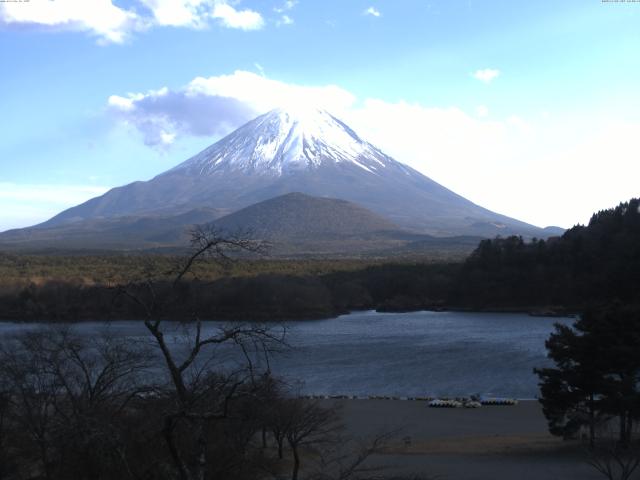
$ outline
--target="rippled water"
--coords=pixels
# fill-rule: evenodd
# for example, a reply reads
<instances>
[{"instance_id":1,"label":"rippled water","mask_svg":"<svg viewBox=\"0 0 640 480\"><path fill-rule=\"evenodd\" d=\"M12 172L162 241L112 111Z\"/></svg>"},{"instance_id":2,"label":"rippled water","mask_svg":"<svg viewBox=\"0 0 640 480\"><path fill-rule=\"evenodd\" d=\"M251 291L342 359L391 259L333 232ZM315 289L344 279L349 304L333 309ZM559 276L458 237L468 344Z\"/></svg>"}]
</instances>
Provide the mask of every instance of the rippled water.
<instances>
[{"instance_id":1,"label":"rippled water","mask_svg":"<svg viewBox=\"0 0 640 480\"><path fill-rule=\"evenodd\" d=\"M357 312L332 319L284 322L288 341L292 347L288 352L276 355L271 362L272 372L291 381L303 380L302 392L318 394L382 395L412 396L425 395L459 395L478 394L534 398L537 394L537 378L532 372L532 368L548 365L544 343L556 322L570 324L572 319L542 318L519 314L436 312L389 313ZM85 323L75 326L80 333L87 334L108 329L118 335L144 340L149 338L141 322L123 321L107 325L103 323ZM0 323L0 336L39 326ZM209 322L206 329L218 327L218 322Z\"/></svg>"}]
</instances>

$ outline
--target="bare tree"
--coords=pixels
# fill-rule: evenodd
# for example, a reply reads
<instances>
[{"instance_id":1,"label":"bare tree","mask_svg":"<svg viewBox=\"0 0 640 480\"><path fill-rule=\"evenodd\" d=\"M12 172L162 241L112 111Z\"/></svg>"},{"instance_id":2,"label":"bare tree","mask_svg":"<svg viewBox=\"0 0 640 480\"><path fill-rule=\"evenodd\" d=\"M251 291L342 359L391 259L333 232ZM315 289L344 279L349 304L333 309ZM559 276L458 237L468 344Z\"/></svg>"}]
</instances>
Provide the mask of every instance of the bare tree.
<instances>
[{"instance_id":1,"label":"bare tree","mask_svg":"<svg viewBox=\"0 0 640 480\"><path fill-rule=\"evenodd\" d=\"M12 463L9 452L9 445L10 441L8 437L8 422L10 403L10 392L6 385L0 383L0 480L8 477L12 470Z\"/></svg>"},{"instance_id":2,"label":"bare tree","mask_svg":"<svg viewBox=\"0 0 640 480\"><path fill-rule=\"evenodd\" d=\"M208 463L209 429L211 422L227 418L231 400L240 395L251 395L251 388L245 387L256 383L253 358L257 353L267 358L272 350L284 343L284 332L253 324L223 326L210 333L204 333L202 322L197 312L189 312L190 329L186 345L177 346L168 341L163 318L163 311L168 303L180 301L178 293L183 282L194 270L198 263L208 259L226 265L231 259L230 254L241 252L261 253L266 245L252 240L244 233L230 235L211 227L198 227L192 233L192 253L176 268L170 291L159 295L154 279L148 278L143 283L141 292L139 284L120 287L119 291L140 306L145 313L144 324L154 339L161 353L170 379L172 408L165 414L163 430L165 440L178 475L181 480L204 480ZM243 368L228 372L219 371L213 374L210 370L211 348L229 344L237 346L246 360ZM192 449L181 448L178 431L185 422L195 441Z\"/></svg>"},{"instance_id":3,"label":"bare tree","mask_svg":"<svg viewBox=\"0 0 640 480\"><path fill-rule=\"evenodd\" d=\"M608 446L598 446L590 449L587 463L595 469L608 480L629 480L640 465L640 448L636 445L623 446L616 443Z\"/></svg>"},{"instance_id":4,"label":"bare tree","mask_svg":"<svg viewBox=\"0 0 640 480\"><path fill-rule=\"evenodd\" d=\"M372 456L383 451L391 440L397 437L398 430L382 432L368 440L358 440L344 434L344 426L341 421L339 406L291 394L283 383L277 381L272 388L273 392L270 398L269 408L265 412L270 431L276 443L279 458L283 460L285 441L293 458L291 478L295 480L301 477L303 456L309 460L304 469L304 476L310 480L327 480L382 479L387 477L376 476L382 469L378 467L371 467L369 461Z\"/></svg>"},{"instance_id":5,"label":"bare tree","mask_svg":"<svg viewBox=\"0 0 640 480\"><path fill-rule=\"evenodd\" d=\"M292 480L298 480L301 460L300 455L300 449L305 446L318 448L324 444L335 443L337 434L342 427L339 423L336 408L321 407L318 402L299 398L285 400L282 407L288 421L285 430L285 436L293 454L294 461L292 475Z\"/></svg>"},{"instance_id":6,"label":"bare tree","mask_svg":"<svg viewBox=\"0 0 640 480\"><path fill-rule=\"evenodd\" d=\"M5 341L0 352L0 374L9 393L7 397L9 402L10 420L21 433L27 446L24 450L23 454L43 475L47 479L52 479L52 455L53 443L52 439L55 426L55 408L60 387L58 379L49 373L42 357L30 354L29 350L22 349L20 339L10 343Z\"/></svg>"},{"instance_id":7,"label":"bare tree","mask_svg":"<svg viewBox=\"0 0 640 480\"><path fill-rule=\"evenodd\" d=\"M108 336L83 338L63 329L45 329L20 335L12 341L4 341L0 353L0 377L7 390L8 414L6 420L13 428L15 438L21 439L13 448L22 450L21 454L27 458L34 456L32 464L37 465L36 470L48 479L76 476L79 463L84 467L98 471L117 471L118 478L134 478L119 430L115 425L131 400L138 393L137 380L147 365L147 357L141 348L131 348L123 342ZM69 468L77 468L71 475Z\"/></svg>"},{"instance_id":8,"label":"bare tree","mask_svg":"<svg viewBox=\"0 0 640 480\"><path fill-rule=\"evenodd\" d=\"M384 469L379 466L371 466L369 461L372 456L382 452L400 431L381 432L368 441L358 440L342 437L336 442L325 447L321 452L315 472L310 475L310 480L351 480L355 479L362 480L400 480L405 477L386 477L379 474Z\"/></svg>"}]
</instances>

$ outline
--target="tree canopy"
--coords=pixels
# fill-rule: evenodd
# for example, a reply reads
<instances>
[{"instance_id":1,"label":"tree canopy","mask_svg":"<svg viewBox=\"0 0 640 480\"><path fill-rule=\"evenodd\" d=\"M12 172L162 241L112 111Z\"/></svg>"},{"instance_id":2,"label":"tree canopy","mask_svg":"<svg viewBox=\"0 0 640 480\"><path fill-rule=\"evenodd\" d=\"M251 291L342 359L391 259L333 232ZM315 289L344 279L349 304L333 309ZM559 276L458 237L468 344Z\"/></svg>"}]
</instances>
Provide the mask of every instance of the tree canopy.
<instances>
[{"instance_id":1,"label":"tree canopy","mask_svg":"<svg viewBox=\"0 0 640 480\"><path fill-rule=\"evenodd\" d=\"M555 368L535 369L540 379L541 397L544 413L548 420L551 433L568 437L575 435L582 425L588 425L591 443L595 439L597 427L610 424L612 418L619 418L618 434L620 442L626 444L630 442L633 422L640 417L640 308L616 304L605 307L588 309L572 327L558 324L555 331L546 342L549 357L555 362Z\"/></svg>"}]
</instances>

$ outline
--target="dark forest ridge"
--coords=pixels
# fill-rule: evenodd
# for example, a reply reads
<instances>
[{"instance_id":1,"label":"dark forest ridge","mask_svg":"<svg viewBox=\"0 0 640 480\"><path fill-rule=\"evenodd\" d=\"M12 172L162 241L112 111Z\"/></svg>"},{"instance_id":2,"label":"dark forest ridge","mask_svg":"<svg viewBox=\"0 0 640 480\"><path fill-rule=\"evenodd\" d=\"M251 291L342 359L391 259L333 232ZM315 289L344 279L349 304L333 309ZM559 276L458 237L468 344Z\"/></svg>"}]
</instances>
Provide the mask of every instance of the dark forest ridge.
<instances>
[{"instance_id":1,"label":"dark forest ridge","mask_svg":"<svg viewBox=\"0 0 640 480\"><path fill-rule=\"evenodd\" d=\"M640 305L640 211L640 200L634 199L615 208L595 213L588 226L573 227L561 237L526 242L520 236L483 240L469 258L462 262L440 261L434 259L357 261L353 260L240 261L228 271L208 263L196 266L197 276L184 286L181 295L196 302L204 318L255 320L325 318L355 310L405 311L428 309L459 309L473 311L518 311L548 313L578 312L590 305L615 300L631 305ZM168 256L62 257L48 257L0 256L2 278L9 279L0 290L0 318L36 321L139 318L142 313L136 305L121 298L114 302L111 286L118 283L143 282L150 275L157 280L159 293L171 287L167 274L177 259ZM166 318L179 318L182 305L178 302L167 307ZM149 263L156 268L151 273Z\"/></svg>"}]
</instances>

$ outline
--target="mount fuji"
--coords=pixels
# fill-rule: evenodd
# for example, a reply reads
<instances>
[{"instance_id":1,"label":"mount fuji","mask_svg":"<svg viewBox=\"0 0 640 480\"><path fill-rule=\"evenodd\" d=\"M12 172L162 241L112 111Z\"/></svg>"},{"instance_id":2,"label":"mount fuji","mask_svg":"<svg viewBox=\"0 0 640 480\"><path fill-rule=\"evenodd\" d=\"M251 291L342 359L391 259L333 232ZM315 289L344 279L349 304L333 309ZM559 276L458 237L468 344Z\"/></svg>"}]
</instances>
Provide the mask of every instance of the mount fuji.
<instances>
[{"instance_id":1,"label":"mount fuji","mask_svg":"<svg viewBox=\"0 0 640 480\"><path fill-rule=\"evenodd\" d=\"M85 226L107 225L116 226L124 222L129 226L142 218L151 221L195 217L211 221L268 199L296 192L309 196L344 200L364 208L405 232L442 237L463 235L489 237L514 234L543 237L559 233L555 230L543 229L482 208L408 166L395 160L359 136L347 125L326 111L315 109L282 110L277 109L256 118L186 161L148 181L135 182L109 191L103 195L62 212L46 222L21 232L6 232L0 239L10 233L24 239L41 237L47 230L56 232L56 238L64 238L65 231L82 232Z\"/></svg>"}]
</instances>

